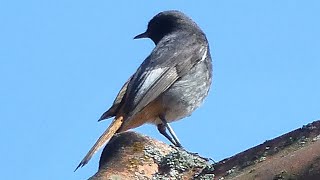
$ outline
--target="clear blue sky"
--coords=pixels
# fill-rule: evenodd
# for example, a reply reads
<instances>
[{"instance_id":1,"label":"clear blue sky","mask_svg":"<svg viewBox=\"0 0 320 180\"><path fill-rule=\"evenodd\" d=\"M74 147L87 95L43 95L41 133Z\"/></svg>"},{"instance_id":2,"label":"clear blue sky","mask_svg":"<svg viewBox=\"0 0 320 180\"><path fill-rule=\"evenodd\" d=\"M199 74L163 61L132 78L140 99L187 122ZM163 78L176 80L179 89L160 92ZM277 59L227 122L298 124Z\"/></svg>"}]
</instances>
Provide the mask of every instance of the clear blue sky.
<instances>
[{"instance_id":1,"label":"clear blue sky","mask_svg":"<svg viewBox=\"0 0 320 180\"><path fill-rule=\"evenodd\" d=\"M1 179L86 179L96 172L101 151L97 153L88 165L74 173L74 169L96 140L111 121L97 122L98 118L111 104L121 86L150 52L154 46L150 40L133 40L134 36L144 31L151 17L163 10L176 9L184 12L195 20L208 36L214 63L214 79L210 94L201 108L191 116L172 125L183 145L189 150L218 161L232 155L320 118L319 104L320 98L320 48L319 1L278 0L258 1L253 0L180 1L159 1L153 3L149 1L115 1L111 2L103 0L93 1L42 1L38 0L22 1L0 1L0 107L1 122L0 131ZM134 130L168 143L151 124Z\"/></svg>"}]
</instances>

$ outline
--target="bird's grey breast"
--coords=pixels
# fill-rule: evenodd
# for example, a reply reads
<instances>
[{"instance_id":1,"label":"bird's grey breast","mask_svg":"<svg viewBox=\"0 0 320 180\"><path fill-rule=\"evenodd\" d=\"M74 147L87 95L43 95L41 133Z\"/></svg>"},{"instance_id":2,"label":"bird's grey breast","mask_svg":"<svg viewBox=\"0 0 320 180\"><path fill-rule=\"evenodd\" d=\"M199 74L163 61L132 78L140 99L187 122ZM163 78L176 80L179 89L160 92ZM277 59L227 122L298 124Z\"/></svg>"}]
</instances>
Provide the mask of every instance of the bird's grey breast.
<instances>
[{"instance_id":1,"label":"bird's grey breast","mask_svg":"<svg viewBox=\"0 0 320 180\"><path fill-rule=\"evenodd\" d=\"M190 71L176 81L167 91L162 94L162 99L163 105L166 110L165 117L168 122L175 121L190 115L193 111L201 105L204 99L208 94L211 85L212 77L212 68L210 52L208 47L205 47L205 51L204 51L203 55L198 63L190 69Z\"/></svg>"}]
</instances>

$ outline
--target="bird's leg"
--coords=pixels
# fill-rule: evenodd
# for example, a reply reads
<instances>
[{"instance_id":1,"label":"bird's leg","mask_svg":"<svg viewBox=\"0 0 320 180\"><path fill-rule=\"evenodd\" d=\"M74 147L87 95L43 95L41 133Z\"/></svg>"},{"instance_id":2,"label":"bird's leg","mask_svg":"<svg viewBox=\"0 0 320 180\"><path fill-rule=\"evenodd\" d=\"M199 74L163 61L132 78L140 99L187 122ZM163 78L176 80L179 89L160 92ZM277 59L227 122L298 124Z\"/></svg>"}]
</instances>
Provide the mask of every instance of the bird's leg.
<instances>
[{"instance_id":1,"label":"bird's leg","mask_svg":"<svg viewBox=\"0 0 320 180\"><path fill-rule=\"evenodd\" d=\"M178 147L182 147L182 146L178 138L173 130L169 124L170 123L167 123L165 124L167 128L169 131L169 132L174 140L175 140L176 144L174 145Z\"/></svg>"},{"instance_id":2,"label":"bird's leg","mask_svg":"<svg viewBox=\"0 0 320 180\"><path fill-rule=\"evenodd\" d=\"M178 147L182 147L181 143L180 142L175 133L169 124L165 119L164 116L159 116L160 120L161 118L162 124L158 125L158 129L161 134L162 134L171 142L176 146ZM166 131L167 128L172 137L170 137Z\"/></svg>"},{"instance_id":3,"label":"bird's leg","mask_svg":"<svg viewBox=\"0 0 320 180\"><path fill-rule=\"evenodd\" d=\"M172 144L176 145L176 143L173 139L166 131L166 126L163 124L158 124L157 127L159 132L169 140Z\"/></svg>"}]
</instances>

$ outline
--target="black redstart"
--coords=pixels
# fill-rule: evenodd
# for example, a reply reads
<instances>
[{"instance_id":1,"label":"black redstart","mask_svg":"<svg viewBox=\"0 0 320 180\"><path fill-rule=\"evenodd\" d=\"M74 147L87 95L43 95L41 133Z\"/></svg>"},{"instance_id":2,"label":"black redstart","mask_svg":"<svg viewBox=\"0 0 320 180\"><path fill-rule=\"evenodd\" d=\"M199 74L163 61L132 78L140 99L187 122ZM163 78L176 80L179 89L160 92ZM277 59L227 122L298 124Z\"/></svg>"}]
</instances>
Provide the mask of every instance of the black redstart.
<instances>
[{"instance_id":1,"label":"black redstart","mask_svg":"<svg viewBox=\"0 0 320 180\"><path fill-rule=\"evenodd\" d=\"M203 101L209 91L212 79L212 68L211 59L208 42L205 35L199 27L189 18L184 14L178 11L172 10L162 12L153 17L148 24L147 31L137 36L133 39L145 38L149 38L154 42L156 46L151 53L124 85L118 94L111 108L103 114L99 120L115 117L109 127L100 137L81 162L76 169L85 165L90 160L94 153L98 150L116 133L122 132L142 125L147 123L151 123L157 125L158 131L162 134L176 146L181 147L179 140L170 126L169 123L180 119L190 115ZM171 136L166 132L166 129L170 132Z\"/></svg>"}]
</instances>

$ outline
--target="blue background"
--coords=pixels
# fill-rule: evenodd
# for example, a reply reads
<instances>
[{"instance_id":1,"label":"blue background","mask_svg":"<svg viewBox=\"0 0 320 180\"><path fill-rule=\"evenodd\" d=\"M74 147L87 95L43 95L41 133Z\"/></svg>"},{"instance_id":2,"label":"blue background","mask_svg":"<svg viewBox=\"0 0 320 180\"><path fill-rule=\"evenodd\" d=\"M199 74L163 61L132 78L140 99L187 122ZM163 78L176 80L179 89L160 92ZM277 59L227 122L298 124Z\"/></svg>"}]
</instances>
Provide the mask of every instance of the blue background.
<instances>
[{"instance_id":1,"label":"blue background","mask_svg":"<svg viewBox=\"0 0 320 180\"><path fill-rule=\"evenodd\" d=\"M92 1L59 0L51 1L0 1L0 106L1 124L0 128L1 179L86 179L96 172L101 151L96 154L88 165L74 173L74 169L96 140L111 121L97 123L97 119L111 104L121 86L150 52L154 46L151 40L133 40L134 36L145 31L148 21L160 11L172 9L181 10L194 19L207 35L214 61L214 79L210 94L201 108L191 116L172 125L183 145L189 150L218 161L320 118L319 106L320 94L320 37L319 33L320 1L276 0L251 1L247 0L185 1L161 1L156 2L142 1L118 1L112 3L104 0ZM146 125L134 130L168 143L157 131L154 126Z\"/></svg>"}]
</instances>

